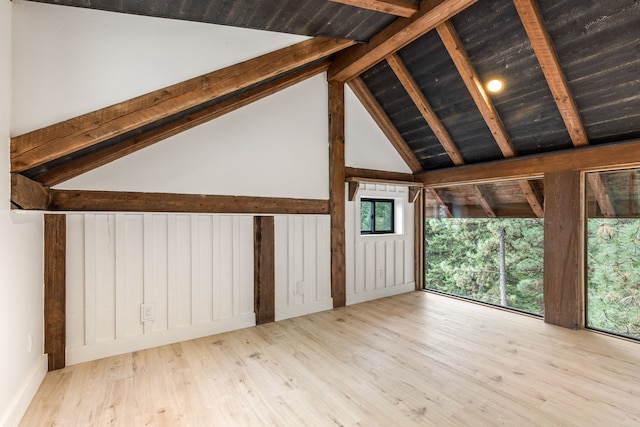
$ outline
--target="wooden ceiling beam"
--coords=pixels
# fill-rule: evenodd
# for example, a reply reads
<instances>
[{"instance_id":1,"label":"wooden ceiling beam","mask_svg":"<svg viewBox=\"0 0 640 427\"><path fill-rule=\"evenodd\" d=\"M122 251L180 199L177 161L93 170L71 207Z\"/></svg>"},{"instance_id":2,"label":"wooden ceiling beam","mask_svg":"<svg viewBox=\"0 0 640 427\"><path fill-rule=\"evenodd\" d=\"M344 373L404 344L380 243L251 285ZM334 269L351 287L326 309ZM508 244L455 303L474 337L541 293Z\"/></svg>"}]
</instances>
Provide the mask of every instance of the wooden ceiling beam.
<instances>
[{"instance_id":1,"label":"wooden ceiling beam","mask_svg":"<svg viewBox=\"0 0 640 427\"><path fill-rule=\"evenodd\" d=\"M51 197L49 188L20 174L15 173L11 173L11 201L12 205L15 209L34 210L47 210Z\"/></svg>"},{"instance_id":2,"label":"wooden ceiling beam","mask_svg":"<svg viewBox=\"0 0 640 427\"><path fill-rule=\"evenodd\" d=\"M49 186L53 186L113 161L189 129L207 122L243 107L327 70L329 66L330 61L322 61L311 66L236 96L223 102L185 116L167 124L148 131L107 148L70 161L37 177L37 181Z\"/></svg>"},{"instance_id":3,"label":"wooden ceiling beam","mask_svg":"<svg viewBox=\"0 0 640 427\"><path fill-rule=\"evenodd\" d=\"M587 180L590 187L594 194L596 200L604 217L611 218L616 217L616 212L607 191L607 188L600 173L595 172L593 173L587 174Z\"/></svg>"},{"instance_id":4,"label":"wooden ceiling beam","mask_svg":"<svg viewBox=\"0 0 640 427\"><path fill-rule=\"evenodd\" d=\"M436 29L475 103L505 158L515 157L516 153L509 136L500 117L485 90L483 85L466 52L451 22L447 21L437 26ZM522 182L520 186L533 212L539 217L543 216L542 205L534 190L532 183Z\"/></svg>"},{"instance_id":5,"label":"wooden ceiling beam","mask_svg":"<svg viewBox=\"0 0 640 427\"><path fill-rule=\"evenodd\" d=\"M427 188L426 190L435 201L438 207L438 209L442 208L444 211L447 218L451 218L454 216L453 215L448 205L443 201L438 192L437 189L433 188Z\"/></svg>"},{"instance_id":6,"label":"wooden ceiling beam","mask_svg":"<svg viewBox=\"0 0 640 427\"><path fill-rule=\"evenodd\" d=\"M514 0L515 6L529 39L555 101L560 114L574 146L579 147L589 145L588 137L578 110L555 51L550 37L545 27L541 14L534 0ZM599 174L593 174L589 176L589 181L594 191L597 202L605 216L615 217L615 210L608 195L607 190Z\"/></svg>"},{"instance_id":7,"label":"wooden ceiling beam","mask_svg":"<svg viewBox=\"0 0 640 427\"><path fill-rule=\"evenodd\" d=\"M329 56L355 43L351 41L320 38L314 38L184 82L164 88L142 96L38 130L11 139L11 172L20 172L62 157L159 120L227 94L240 90Z\"/></svg>"},{"instance_id":8,"label":"wooden ceiling beam","mask_svg":"<svg viewBox=\"0 0 640 427\"><path fill-rule=\"evenodd\" d=\"M514 157L516 153L500 117L484 89L483 85L466 52L451 22L447 21L437 26L436 29L467 88L482 116L490 130L500 149L504 157Z\"/></svg>"},{"instance_id":9,"label":"wooden ceiling beam","mask_svg":"<svg viewBox=\"0 0 640 427\"><path fill-rule=\"evenodd\" d=\"M415 81L399 56L395 53L386 58L387 62L423 117L450 158L455 165L463 165L465 162L458 148L446 129L428 102L421 89ZM487 214L488 218L496 216L488 195L485 191L477 186L473 186L475 193L480 205Z\"/></svg>"},{"instance_id":10,"label":"wooden ceiling beam","mask_svg":"<svg viewBox=\"0 0 640 427\"><path fill-rule=\"evenodd\" d=\"M336 59L329 72L329 79L343 82L347 82L381 61L388 56L407 45L457 14L478 0L423 0L420 4L419 11L410 18L399 18L371 38L368 44L362 44L352 47L337 55Z\"/></svg>"},{"instance_id":11,"label":"wooden ceiling beam","mask_svg":"<svg viewBox=\"0 0 640 427\"><path fill-rule=\"evenodd\" d=\"M544 218L544 204L542 200L543 196L537 191L532 181L525 180L517 182L526 199L531 209L537 218Z\"/></svg>"},{"instance_id":12,"label":"wooden ceiling beam","mask_svg":"<svg viewBox=\"0 0 640 427\"><path fill-rule=\"evenodd\" d=\"M588 145L589 141L577 108L549 36L538 8L534 0L513 0L516 8L542 70L573 143L577 147Z\"/></svg>"},{"instance_id":13,"label":"wooden ceiling beam","mask_svg":"<svg viewBox=\"0 0 640 427\"><path fill-rule=\"evenodd\" d=\"M360 8L408 18L414 15L419 9L419 4L408 0L330 0L330 1Z\"/></svg>"},{"instance_id":14,"label":"wooden ceiling beam","mask_svg":"<svg viewBox=\"0 0 640 427\"><path fill-rule=\"evenodd\" d=\"M71 190L60 190L52 189L48 211L105 211L128 212L161 212L184 213L226 213L249 214L306 214L325 215L329 213L329 200L239 196L159 193Z\"/></svg>"},{"instance_id":15,"label":"wooden ceiling beam","mask_svg":"<svg viewBox=\"0 0 640 427\"><path fill-rule=\"evenodd\" d=\"M415 181L413 174L408 173L384 171L379 170L345 167L345 176L347 181L350 179L354 180L365 181L368 179L372 181L379 180L383 180L391 184L398 181L411 182Z\"/></svg>"},{"instance_id":16,"label":"wooden ceiling beam","mask_svg":"<svg viewBox=\"0 0 640 427\"><path fill-rule=\"evenodd\" d=\"M398 79L413 102L455 165L460 165L465 163L463 158L455 143L442 123L428 102L421 89L415 81L407 68L398 55L394 53L387 57L386 60Z\"/></svg>"},{"instance_id":17,"label":"wooden ceiling beam","mask_svg":"<svg viewBox=\"0 0 640 427\"><path fill-rule=\"evenodd\" d=\"M350 88L386 136L410 169L414 173L423 171L422 165L404 139L400 134L380 105L360 78L353 78L348 84Z\"/></svg>"},{"instance_id":18,"label":"wooden ceiling beam","mask_svg":"<svg viewBox=\"0 0 640 427\"><path fill-rule=\"evenodd\" d=\"M577 148L539 155L524 156L496 161L447 168L415 174L415 180L421 182L428 188L438 188L514 179L535 179L542 178L545 173L569 170L578 170L586 172L635 168L640 167L640 140L626 142Z\"/></svg>"},{"instance_id":19,"label":"wooden ceiling beam","mask_svg":"<svg viewBox=\"0 0 640 427\"><path fill-rule=\"evenodd\" d=\"M489 218L496 218L496 214L493 207L493 201L491 196L488 191L484 188L477 185L473 185L472 188L478 200L478 202Z\"/></svg>"}]
</instances>

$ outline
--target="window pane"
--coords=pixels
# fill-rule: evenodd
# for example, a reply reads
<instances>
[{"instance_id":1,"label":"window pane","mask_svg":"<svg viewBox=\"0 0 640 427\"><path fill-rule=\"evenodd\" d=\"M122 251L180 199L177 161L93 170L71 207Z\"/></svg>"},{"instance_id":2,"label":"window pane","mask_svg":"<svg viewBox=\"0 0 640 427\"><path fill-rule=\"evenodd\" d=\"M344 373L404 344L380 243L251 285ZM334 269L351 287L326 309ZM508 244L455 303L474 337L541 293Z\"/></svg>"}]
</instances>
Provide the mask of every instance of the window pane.
<instances>
[{"instance_id":1,"label":"window pane","mask_svg":"<svg viewBox=\"0 0 640 427\"><path fill-rule=\"evenodd\" d=\"M363 200L360 204L360 214L361 232L372 232L371 216L372 212L372 202Z\"/></svg>"},{"instance_id":2,"label":"window pane","mask_svg":"<svg viewBox=\"0 0 640 427\"><path fill-rule=\"evenodd\" d=\"M375 201L375 232L393 232L393 217L392 213L393 209L393 203L389 201Z\"/></svg>"},{"instance_id":3,"label":"window pane","mask_svg":"<svg viewBox=\"0 0 640 427\"><path fill-rule=\"evenodd\" d=\"M588 174L587 198L588 218L587 241L588 252L587 267L587 326L593 328L633 338L640 339L640 195L636 182L640 177L640 171L636 170Z\"/></svg>"},{"instance_id":4,"label":"window pane","mask_svg":"<svg viewBox=\"0 0 640 427\"><path fill-rule=\"evenodd\" d=\"M543 221L539 219L509 219L445 218L437 219L427 218L425 222L425 288L430 289L489 303L517 309L534 314L543 315Z\"/></svg>"},{"instance_id":5,"label":"window pane","mask_svg":"<svg viewBox=\"0 0 640 427\"><path fill-rule=\"evenodd\" d=\"M543 314L543 276L544 230L543 219L535 217L537 206L532 206L519 181L506 181L438 189L425 192L425 288L458 296L539 315ZM544 183L540 180L528 180L531 190L541 197Z\"/></svg>"}]
</instances>

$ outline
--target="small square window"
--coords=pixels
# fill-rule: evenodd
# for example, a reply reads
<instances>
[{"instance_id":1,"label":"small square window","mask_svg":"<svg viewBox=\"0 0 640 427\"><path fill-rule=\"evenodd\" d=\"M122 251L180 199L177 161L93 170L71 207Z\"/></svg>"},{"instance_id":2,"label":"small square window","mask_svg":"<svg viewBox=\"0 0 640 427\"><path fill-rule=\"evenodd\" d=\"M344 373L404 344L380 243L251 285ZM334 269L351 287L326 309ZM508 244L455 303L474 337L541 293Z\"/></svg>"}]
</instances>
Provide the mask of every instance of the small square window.
<instances>
[{"instance_id":1,"label":"small square window","mask_svg":"<svg viewBox=\"0 0 640 427\"><path fill-rule=\"evenodd\" d=\"M390 199L374 199L362 198L360 202L360 226L361 234L394 234L394 200Z\"/></svg>"}]
</instances>

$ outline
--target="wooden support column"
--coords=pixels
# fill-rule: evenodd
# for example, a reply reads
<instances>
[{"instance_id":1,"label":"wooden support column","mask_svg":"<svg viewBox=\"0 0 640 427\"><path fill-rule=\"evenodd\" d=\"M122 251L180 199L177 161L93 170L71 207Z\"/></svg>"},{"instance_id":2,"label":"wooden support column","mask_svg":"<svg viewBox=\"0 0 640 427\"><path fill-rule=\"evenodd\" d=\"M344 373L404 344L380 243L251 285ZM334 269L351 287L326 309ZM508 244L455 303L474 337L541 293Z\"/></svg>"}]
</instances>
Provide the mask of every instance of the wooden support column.
<instances>
[{"instance_id":1,"label":"wooden support column","mask_svg":"<svg viewBox=\"0 0 640 427\"><path fill-rule=\"evenodd\" d=\"M274 236L274 217L270 216L256 216L254 219L254 306L257 324L269 323L275 321L275 269Z\"/></svg>"},{"instance_id":2,"label":"wooden support column","mask_svg":"<svg viewBox=\"0 0 640 427\"><path fill-rule=\"evenodd\" d=\"M44 221L44 336L44 350L48 355L48 371L60 369L65 367L66 330L66 313L65 309L66 295L66 215L44 214Z\"/></svg>"},{"instance_id":3,"label":"wooden support column","mask_svg":"<svg viewBox=\"0 0 640 427\"><path fill-rule=\"evenodd\" d=\"M333 303L334 307L340 307L346 305L346 270L345 265L346 261L345 248L345 172L344 139L345 132L344 123L344 84L336 81L328 81L329 92L328 96L329 102L329 205L331 220L331 284Z\"/></svg>"},{"instance_id":4,"label":"wooden support column","mask_svg":"<svg viewBox=\"0 0 640 427\"><path fill-rule=\"evenodd\" d=\"M545 207L544 230L545 237L544 242L544 319L546 323L577 329L584 327L584 211L583 207L584 191L583 179L580 171L571 171L546 173L544 179Z\"/></svg>"}]
</instances>

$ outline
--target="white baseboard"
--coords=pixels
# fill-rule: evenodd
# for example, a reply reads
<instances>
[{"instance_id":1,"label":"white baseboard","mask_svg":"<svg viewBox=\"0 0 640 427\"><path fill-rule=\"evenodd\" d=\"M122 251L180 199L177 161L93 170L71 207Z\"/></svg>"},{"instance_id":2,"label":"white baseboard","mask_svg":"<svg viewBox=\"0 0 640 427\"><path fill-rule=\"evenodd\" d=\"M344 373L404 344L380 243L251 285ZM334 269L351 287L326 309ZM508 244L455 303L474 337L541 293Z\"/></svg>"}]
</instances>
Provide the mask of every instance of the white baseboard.
<instances>
[{"instance_id":1,"label":"white baseboard","mask_svg":"<svg viewBox=\"0 0 640 427\"><path fill-rule=\"evenodd\" d=\"M277 321L297 317L322 311L333 309L333 298L327 298L329 299L314 302L314 303L294 305L294 306L279 308L276 307L275 314L275 321Z\"/></svg>"},{"instance_id":2,"label":"white baseboard","mask_svg":"<svg viewBox=\"0 0 640 427\"><path fill-rule=\"evenodd\" d=\"M169 330L151 332L147 334L129 337L122 339L105 341L77 347L67 347L66 352L66 364L71 365L131 352L198 338L248 327L256 326L255 313L244 315L222 320L187 326Z\"/></svg>"},{"instance_id":3,"label":"white baseboard","mask_svg":"<svg viewBox=\"0 0 640 427\"><path fill-rule=\"evenodd\" d=\"M0 417L0 426L11 427L16 427L19 423L31 402L39 387L44 379L48 369L48 358L46 354L41 355L41 356L12 401L7 406L5 414Z\"/></svg>"},{"instance_id":4,"label":"white baseboard","mask_svg":"<svg viewBox=\"0 0 640 427\"><path fill-rule=\"evenodd\" d=\"M415 291L415 282L408 283L391 287L379 289L353 294L346 294L346 305L350 305L372 300L383 298L404 293Z\"/></svg>"}]
</instances>

